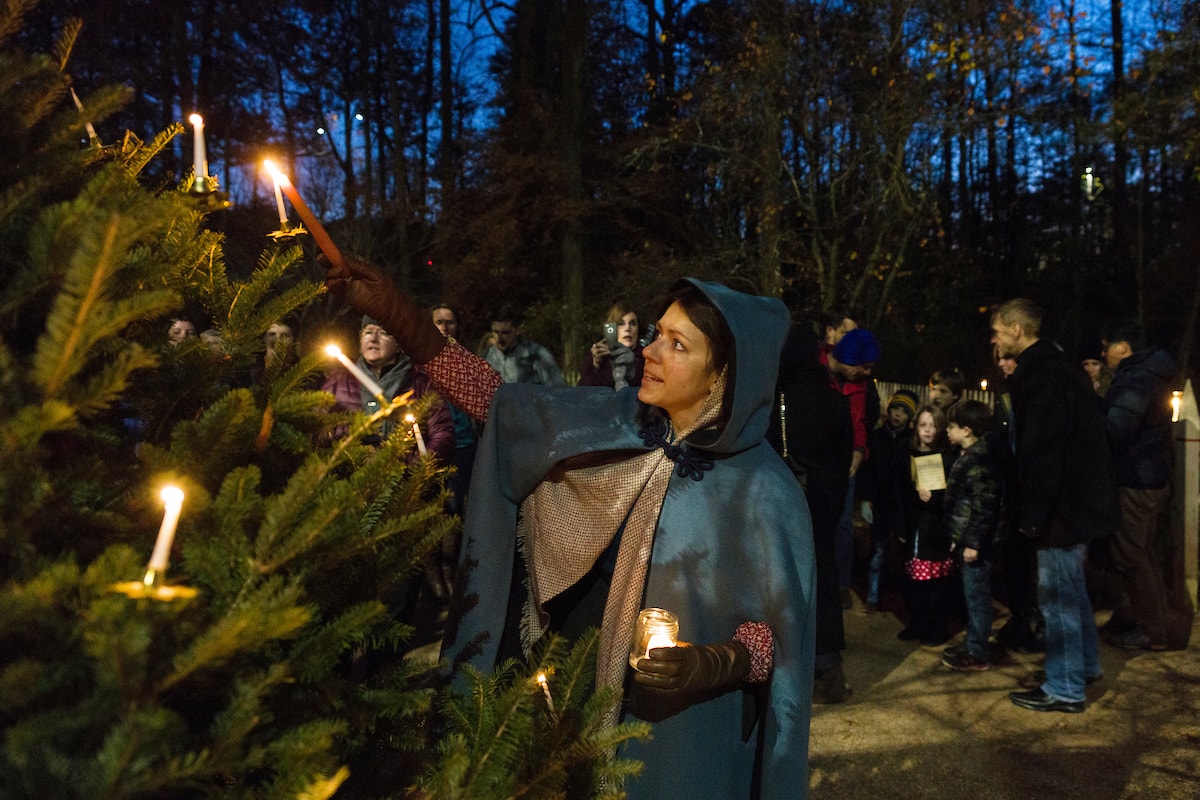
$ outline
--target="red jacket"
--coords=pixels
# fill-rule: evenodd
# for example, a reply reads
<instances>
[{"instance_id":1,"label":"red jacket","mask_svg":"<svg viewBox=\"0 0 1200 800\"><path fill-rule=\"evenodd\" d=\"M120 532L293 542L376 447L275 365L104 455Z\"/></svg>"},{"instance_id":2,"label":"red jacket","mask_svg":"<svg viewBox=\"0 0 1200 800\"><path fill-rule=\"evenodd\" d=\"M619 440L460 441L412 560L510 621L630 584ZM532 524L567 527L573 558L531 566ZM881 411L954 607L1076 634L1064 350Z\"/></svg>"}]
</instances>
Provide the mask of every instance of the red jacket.
<instances>
[{"instance_id":1,"label":"red jacket","mask_svg":"<svg viewBox=\"0 0 1200 800\"><path fill-rule=\"evenodd\" d=\"M863 453L865 459L869 454L868 447L868 433L872 426L868 424L866 408L867 402L867 387L865 382L853 382L842 380L828 365L828 351L822 347L819 352L819 359L829 372L831 386L845 396L848 401L853 428L854 449Z\"/></svg>"}]
</instances>

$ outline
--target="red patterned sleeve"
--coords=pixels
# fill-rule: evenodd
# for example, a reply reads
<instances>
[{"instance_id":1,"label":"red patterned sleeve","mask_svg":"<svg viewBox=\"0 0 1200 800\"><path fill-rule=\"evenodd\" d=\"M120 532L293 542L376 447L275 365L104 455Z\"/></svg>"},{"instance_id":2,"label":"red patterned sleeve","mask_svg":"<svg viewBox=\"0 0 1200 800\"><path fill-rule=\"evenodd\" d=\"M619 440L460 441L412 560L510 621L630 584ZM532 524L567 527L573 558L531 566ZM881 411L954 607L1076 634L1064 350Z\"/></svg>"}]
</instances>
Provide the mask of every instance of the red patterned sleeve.
<instances>
[{"instance_id":1,"label":"red patterned sleeve","mask_svg":"<svg viewBox=\"0 0 1200 800\"><path fill-rule=\"evenodd\" d=\"M773 633L768 623L764 622L744 622L737 627L733 639L742 643L749 650L751 667L746 682L753 683L765 682L769 677L773 667Z\"/></svg>"},{"instance_id":2,"label":"red patterned sleeve","mask_svg":"<svg viewBox=\"0 0 1200 800\"><path fill-rule=\"evenodd\" d=\"M502 381L499 374L485 361L476 356L456 342L450 341L434 359L421 365L421 369L427 374L440 394L468 415L481 422L486 421L491 401Z\"/></svg>"}]
</instances>

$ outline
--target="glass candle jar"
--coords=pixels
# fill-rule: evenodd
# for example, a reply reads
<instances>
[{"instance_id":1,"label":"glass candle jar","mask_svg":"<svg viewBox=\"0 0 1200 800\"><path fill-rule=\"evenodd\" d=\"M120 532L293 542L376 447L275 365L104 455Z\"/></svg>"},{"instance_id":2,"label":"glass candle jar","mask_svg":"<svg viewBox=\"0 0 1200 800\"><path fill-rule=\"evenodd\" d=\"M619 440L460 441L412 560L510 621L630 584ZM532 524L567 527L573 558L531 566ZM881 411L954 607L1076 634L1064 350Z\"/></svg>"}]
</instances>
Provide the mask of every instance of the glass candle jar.
<instances>
[{"instance_id":1,"label":"glass candle jar","mask_svg":"<svg viewBox=\"0 0 1200 800\"><path fill-rule=\"evenodd\" d=\"M672 647L677 644L679 623L675 614L660 608L648 608L640 611L636 623L629 659L630 665L636 669L638 660L647 657L651 648Z\"/></svg>"}]
</instances>

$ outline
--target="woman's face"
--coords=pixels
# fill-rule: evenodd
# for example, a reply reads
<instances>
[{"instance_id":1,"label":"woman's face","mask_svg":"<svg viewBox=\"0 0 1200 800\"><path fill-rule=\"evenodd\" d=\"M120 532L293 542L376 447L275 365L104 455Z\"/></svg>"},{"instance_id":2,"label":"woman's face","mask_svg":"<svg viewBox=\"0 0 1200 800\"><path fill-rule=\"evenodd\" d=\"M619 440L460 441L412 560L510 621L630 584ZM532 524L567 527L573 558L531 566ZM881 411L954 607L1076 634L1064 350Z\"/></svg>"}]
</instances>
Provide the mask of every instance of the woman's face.
<instances>
[{"instance_id":1,"label":"woman's face","mask_svg":"<svg viewBox=\"0 0 1200 800\"><path fill-rule=\"evenodd\" d=\"M439 307L432 310L432 319L436 327L440 330L442 334L448 338L456 338L458 334L457 327L457 321L453 311L446 307Z\"/></svg>"},{"instance_id":2,"label":"woman's face","mask_svg":"<svg viewBox=\"0 0 1200 800\"><path fill-rule=\"evenodd\" d=\"M618 342L624 346L631 349L635 346L637 340L638 328L638 318L636 312L630 312L623 315L617 326L617 334Z\"/></svg>"},{"instance_id":3,"label":"woman's face","mask_svg":"<svg viewBox=\"0 0 1200 800\"><path fill-rule=\"evenodd\" d=\"M937 426L932 414L926 411L918 416L916 427L917 438L921 445L932 446L937 438Z\"/></svg>"},{"instance_id":4,"label":"woman's face","mask_svg":"<svg viewBox=\"0 0 1200 800\"><path fill-rule=\"evenodd\" d=\"M290 326L280 323L275 323L270 326L264 336L264 343L268 353L272 352L278 347L283 347L293 339L293 332Z\"/></svg>"},{"instance_id":5,"label":"woman's face","mask_svg":"<svg viewBox=\"0 0 1200 800\"><path fill-rule=\"evenodd\" d=\"M179 319L175 319L172 323L168 331L168 340L172 346L176 346L190 338L196 337L197 333L194 324L187 320Z\"/></svg>"},{"instance_id":6,"label":"woman's face","mask_svg":"<svg viewBox=\"0 0 1200 800\"><path fill-rule=\"evenodd\" d=\"M1101 362L1097 359L1084 359L1081 363L1084 370L1094 382L1099 381L1101 377Z\"/></svg>"},{"instance_id":7,"label":"woman's face","mask_svg":"<svg viewBox=\"0 0 1200 800\"><path fill-rule=\"evenodd\" d=\"M677 430L687 429L695 422L718 377L711 365L712 352L708 339L692 322L678 303L673 303L657 323L655 340L644 348L645 366L642 383L638 393L639 401L664 409Z\"/></svg>"},{"instance_id":8,"label":"woman's face","mask_svg":"<svg viewBox=\"0 0 1200 800\"><path fill-rule=\"evenodd\" d=\"M360 333L360 348L364 361L373 369L378 370L395 362L397 358L398 346L394 338L379 326L371 324L364 327Z\"/></svg>"}]
</instances>

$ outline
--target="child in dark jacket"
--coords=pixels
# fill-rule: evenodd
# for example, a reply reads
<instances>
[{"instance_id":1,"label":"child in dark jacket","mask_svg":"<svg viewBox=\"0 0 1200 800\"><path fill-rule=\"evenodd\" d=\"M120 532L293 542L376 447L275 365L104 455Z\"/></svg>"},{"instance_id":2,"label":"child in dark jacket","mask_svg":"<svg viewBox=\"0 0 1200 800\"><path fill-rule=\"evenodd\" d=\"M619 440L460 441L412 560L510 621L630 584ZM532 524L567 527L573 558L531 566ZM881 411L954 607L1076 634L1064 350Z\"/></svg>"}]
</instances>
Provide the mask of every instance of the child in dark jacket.
<instances>
[{"instance_id":1,"label":"child in dark jacket","mask_svg":"<svg viewBox=\"0 0 1200 800\"><path fill-rule=\"evenodd\" d=\"M998 540L1002 517L1003 489L1001 475L987 435L992 423L992 413L985 403L973 400L966 400L950 408L946 433L951 443L961 448L961 453L950 471L945 496L944 521L952 542L951 546L961 559L962 582L967 615L966 647L946 649L941 662L949 668L962 671L986 671L991 663L989 641L993 619L991 585L992 556Z\"/></svg>"},{"instance_id":2,"label":"child in dark jacket","mask_svg":"<svg viewBox=\"0 0 1200 800\"><path fill-rule=\"evenodd\" d=\"M927 405L917 411L915 427L907 458L902 461L903 474L897 480L899 506L904 517L903 535L897 537L905 560L904 566L907 577L906 604L910 619L909 624L897 637L903 640L918 640L926 647L942 646L948 638L949 611L954 606L951 597L957 570L943 522L945 476L954 462L954 452L947 441L945 416L937 406Z\"/></svg>"},{"instance_id":3,"label":"child in dark jacket","mask_svg":"<svg viewBox=\"0 0 1200 800\"><path fill-rule=\"evenodd\" d=\"M879 610L881 582L890 545L903 529L903 515L897 501L896 477L907 472L910 440L918 403L917 397L910 391L902 389L895 392L889 399L882 423L869 433L868 439L871 456L860 473L859 494L870 502L872 513L870 524L872 552L869 568L867 597L863 609L866 614Z\"/></svg>"}]
</instances>

